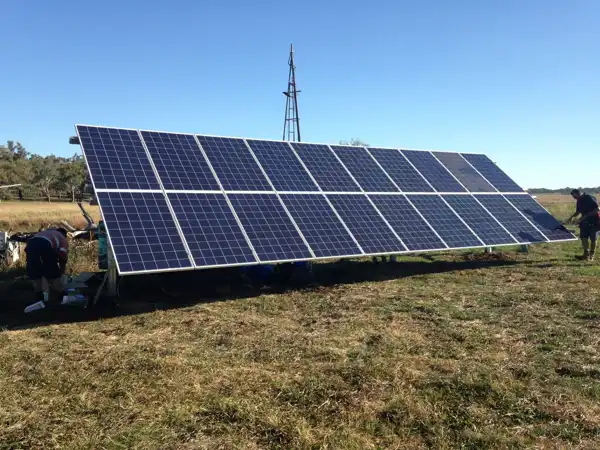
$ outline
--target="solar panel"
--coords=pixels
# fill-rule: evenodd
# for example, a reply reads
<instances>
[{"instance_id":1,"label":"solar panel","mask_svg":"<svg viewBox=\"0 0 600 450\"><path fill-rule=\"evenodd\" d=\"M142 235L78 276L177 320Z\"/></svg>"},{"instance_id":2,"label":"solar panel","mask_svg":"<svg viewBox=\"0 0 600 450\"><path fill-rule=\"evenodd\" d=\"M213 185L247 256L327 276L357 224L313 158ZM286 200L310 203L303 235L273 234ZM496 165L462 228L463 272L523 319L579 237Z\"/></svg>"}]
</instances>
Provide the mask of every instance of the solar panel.
<instances>
[{"instance_id":1,"label":"solar panel","mask_svg":"<svg viewBox=\"0 0 600 450\"><path fill-rule=\"evenodd\" d=\"M161 189L155 175L151 164L138 133L134 130L116 129L78 125L76 128L84 155L88 165L95 189Z\"/></svg>"},{"instance_id":2,"label":"solar panel","mask_svg":"<svg viewBox=\"0 0 600 450\"><path fill-rule=\"evenodd\" d=\"M331 257L354 256L362 255L361 251L349 233L336 215L323 195L317 194L284 194L281 198L313 251L316 257Z\"/></svg>"},{"instance_id":3,"label":"solar panel","mask_svg":"<svg viewBox=\"0 0 600 450\"><path fill-rule=\"evenodd\" d=\"M369 195L371 199L402 240L408 249L412 251L438 250L447 248L433 230L423 219L409 202L404 195Z\"/></svg>"},{"instance_id":4,"label":"solar panel","mask_svg":"<svg viewBox=\"0 0 600 450\"><path fill-rule=\"evenodd\" d=\"M516 244L515 240L471 195L444 195L443 198L479 237L487 245L493 245Z\"/></svg>"},{"instance_id":5,"label":"solar panel","mask_svg":"<svg viewBox=\"0 0 600 450\"><path fill-rule=\"evenodd\" d=\"M342 219L366 254L397 253L406 251L406 249L378 213L369 201L365 195L329 195L327 196Z\"/></svg>"},{"instance_id":6,"label":"solar panel","mask_svg":"<svg viewBox=\"0 0 600 450\"><path fill-rule=\"evenodd\" d=\"M178 231L163 194L154 192L97 192L98 200L101 206L116 261L121 274L141 272L164 271L178 269L193 268L182 239Z\"/></svg>"},{"instance_id":7,"label":"solar panel","mask_svg":"<svg viewBox=\"0 0 600 450\"><path fill-rule=\"evenodd\" d=\"M493 186L488 183L459 153L439 152L433 152L434 156L461 182L466 189L472 192L496 192Z\"/></svg>"},{"instance_id":8,"label":"solar panel","mask_svg":"<svg viewBox=\"0 0 600 450\"><path fill-rule=\"evenodd\" d=\"M331 146L332 149L342 161L346 167L348 169L364 191L375 192L398 192L398 190L382 170L365 149L364 147L348 146Z\"/></svg>"},{"instance_id":9,"label":"solar panel","mask_svg":"<svg viewBox=\"0 0 600 450\"><path fill-rule=\"evenodd\" d=\"M383 168L403 192L433 192L434 190L421 175L398 150L392 149L370 148L368 150L375 158Z\"/></svg>"},{"instance_id":10,"label":"solar panel","mask_svg":"<svg viewBox=\"0 0 600 450\"><path fill-rule=\"evenodd\" d=\"M465 190L430 152L422 151L418 151L402 150L402 152L416 168L438 192L465 192Z\"/></svg>"},{"instance_id":11,"label":"solar panel","mask_svg":"<svg viewBox=\"0 0 600 450\"><path fill-rule=\"evenodd\" d=\"M272 194L229 194L229 198L261 262L268 262L312 259L311 254L294 225L286 213L277 196Z\"/></svg>"},{"instance_id":12,"label":"solar panel","mask_svg":"<svg viewBox=\"0 0 600 450\"><path fill-rule=\"evenodd\" d=\"M409 199L450 248L458 248L479 247L484 245L479 240L459 218L446 204L439 195L409 195Z\"/></svg>"},{"instance_id":13,"label":"solar panel","mask_svg":"<svg viewBox=\"0 0 600 450\"><path fill-rule=\"evenodd\" d=\"M360 192L360 188L348 174L328 146L324 145L300 143L292 143L297 153L313 176L323 191Z\"/></svg>"},{"instance_id":14,"label":"solar panel","mask_svg":"<svg viewBox=\"0 0 600 450\"><path fill-rule=\"evenodd\" d=\"M197 267L255 263L256 259L248 243L223 194L195 193L169 193L168 197L189 247Z\"/></svg>"},{"instance_id":15,"label":"solar panel","mask_svg":"<svg viewBox=\"0 0 600 450\"><path fill-rule=\"evenodd\" d=\"M142 137L151 156L160 178L165 189L170 190L220 190L219 186L195 140L192 135L159 132L141 131Z\"/></svg>"},{"instance_id":16,"label":"solar panel","mask_svg":"<svg viewBox=\"0 0 600 450\"><path fill-rule=\"evenodd\" d=\"M485 207L490 213L494 215L511 234L521 243L528 243L545 242L546 238L501 195L478 195L477 198Z\"/></svg>"},{"instance_id":17,"label":"solar panel","mask_svg":"<svg viewBox=\"0 0 600 450\"><path fill-rule=\"evenodd\" d=\"M250 146L276 189L280 191L318 191L318 188L293 152L288 143L284 142L253 140L248 139L247 142Z\"/></svg>"},{"instance_id":18,"label":"solar panel","mask_svg":"<svg viewBox=\"0 0 600 450\"><path fill-rule=\"evenodd\" d=\"M523 192L523 189L509 177L495 164L486 155L480 154L462 154L467 161L488 181L500 192Z\"/></svg>"},{"instance_id":19,"label":"solar panel","mask_svg":"<svg viewBox=\"0 0 600 450\"><path fill-rule=\"evenodd\" d=\"M197 137L219 179L225 190L258 191L263 191L272 190L267 180L264 176L245 143L243 139L213 137L198 135Z\"/></svg>"},{"instance_id":20,"label":"solar panel","mask_svg":"<svg viewBox=\"0 0 600 450\"><path fill-rule=\"evenodd\" d=\"M108 231L120 274L125 274L307 260L317 258L344 257L451 249L576 239L530 196L524 192L486 156L437 152L296 143L120 129L78 125L77 131Z\"/></svg>"},{"instance_id":21,"label":"solar panel","mask_svg":"<svg viewBox=\"0 0 600 450\"><path fill-rule=\"evenodd\" d=\"M575 238L572 234L564 229L559 221L551 215L528 194L517 195L506 195L505 197L522 213L532 222L536 225L539 230L551 241L569 240Z\"/></svg>"}]
</instances>

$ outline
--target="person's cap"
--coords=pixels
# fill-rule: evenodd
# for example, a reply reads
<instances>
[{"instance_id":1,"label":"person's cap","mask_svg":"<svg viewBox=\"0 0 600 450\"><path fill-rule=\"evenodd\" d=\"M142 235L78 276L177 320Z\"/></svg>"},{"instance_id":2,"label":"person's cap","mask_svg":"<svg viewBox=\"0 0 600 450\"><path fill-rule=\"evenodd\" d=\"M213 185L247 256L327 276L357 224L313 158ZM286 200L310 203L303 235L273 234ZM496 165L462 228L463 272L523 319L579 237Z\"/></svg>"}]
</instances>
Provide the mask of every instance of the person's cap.
<instances>
[{"instance_id":1,"label":"person's cap","mask_svg":"<svg viewBox=\"0 0 600 450\"><path fill-rule=\"evenodd\" d=\"M578 189L573 189L571 192L572 197L574 195L578 195L580 194L580 190Z\"/></svg>"}]
</instances>

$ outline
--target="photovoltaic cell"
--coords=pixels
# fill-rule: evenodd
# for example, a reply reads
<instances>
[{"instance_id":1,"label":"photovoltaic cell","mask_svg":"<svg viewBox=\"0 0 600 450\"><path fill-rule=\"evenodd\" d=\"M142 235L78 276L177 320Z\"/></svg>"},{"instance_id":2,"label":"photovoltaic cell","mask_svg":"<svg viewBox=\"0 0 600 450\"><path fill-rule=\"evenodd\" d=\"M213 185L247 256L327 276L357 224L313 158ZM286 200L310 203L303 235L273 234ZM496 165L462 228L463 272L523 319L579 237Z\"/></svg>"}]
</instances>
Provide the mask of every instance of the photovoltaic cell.
<instances>
[{"instance_id":1,"label":"photovoltaic cell","mask_svg":"<svg viewBox=\"0 0 600 450\"><path fill-rule=\"evenodd\" d=\"M398 192L398 190L369 154L367 152L364 147L348 146L335 146L331 145L332 149L342 161L346 167L352 174L364 191L375 192Z\"/></svg>"},{"instance_id":2,"label":"photovoltaic cell","mask_svg":"<svg viewBox=\"0 0 600 450\"><path fill-rule=\"evenodd\" d=\"M433 192L434 190L408 161L398 150L392 149L369 148L368 150L375 158L383 168L403 192Z\"/></svg>"},{"instance_id":3,"label":"photovoltaic cell","mask_svg":"<svg viewBox=\"0 0 600 450\"><path fill-rule=\"evenodd\" d=\"M460 221L458 217L446 204L439 195L410 195L408 197L413 204L447 244L451 248L479 247L483 245L471 231Z\"/></svg>"},{"instance_id":4,"label":"photovoltaic cell","mask_svg":"<svg viewBox=\"0 0 600 450\"><path fill-rule=\"evenodd\" d=\"M477 198L486 208L490 213L494 215L511 234L521 243L528 243L545 242L546 238L512 206L506 199L499 195L478 195Z\"/></svg>"},{"instance_id":5,"label":"photovoltaic cell","mask_svg":"<svg viewBox=\"0 0 600 450\"><path fill-rule=\"evenodd\" d=\"M219 179L225 190L246 190L263 191L272 190L267 180L242 139L213 137L198 135L197 137Z\"/></svg>"},{"instance_id":6,"label":"photovoltaic cell","mask_svg":"<svg viewBox=\"0 0 600 450\"><path fill-rule=\"evenodd\" d=\"M299 259L311 259L312 255L283 208L276 195L264 194L229 194L229 198L261 262L269 262Z\"/></svg>"},{"instance_id":7,"label":"photovoltaic cell","mask_svg":"<svg viewBox=\"0 0 600 450\"><path fill-rule=\"evenodd\" d=\"M402 152L435 189L437 192L465 192L465 190L452 176L430 152L420 151L402 150Z\"/></svg>"},{"instance_id":8,"label":"photovoltaic cell","mask_svg":"<svg viewBox=\"0 0 600 450\"><path fill-rule=\"evenodd\" d=\"M530 219L550 241L565 240L573 239L575 237L563 227L560 222L551 215L529 195L525 194L521 195L506 195L505 197L522 213Z\"/></svg>"},{"instance_id":9,"label":"photovoltaic cell","mask_svg":"<svg viewBox=\"0 0 600 450\"><path fill-rule=\"evenodd\" d=\"M483 241L487 245L492 245L515 244L517 243L479 203L471 195L444 195L443 197L454 210Z\"/></svg>"},{"instance_id":10,"label":"photovoltaic cell","mask_svg":"<svg viewBox=\"0 0 600 450\"><path fill-rule=\"evenodd\" d=\"M472 192L496 192L493 186L488 183L459 153L439 152L434 152L433 154L458 180L464 185L466 189Z\"/></svg>"},{"instance_id":11,"label":"photovoltaic cell","mask_svg":"<svg viewBox=\"0 0 600 450\"><path fill-rule=\"evenodd\" d=\"M439 249L447 249L445 245L433 231L431 227L421 218L414 208L403 195L369 195L371 199L402 240L409 250L414 251L421 251Z\"/></svg>"},{"instance_id":12,"label":"photovoltaic cell","mask_svg":"<svg viewBox=\"0 0 600 450\"><path fill-rule=\"evenodd\" d=\"M366 254L391 253L397 253L406 251L406 249L398 239L368 200L365 195L327 195L329 199L338 213L358 242Z\"/></svg>"},{"instance_id":13,"label":"photovoltaic cell","mask_svg":"<svg viewBox=\"0 0 600 450\"><path fill-rule=\"evenodd\" d=\"M257 262L250 247L223 194L191 193L170 193L168 196L194 259L196 266L230 265Z\"/></svg>"},{"instance_id":14,"label":"photovoltaic cell","mask_svg":"<svg viewBox=\"0 0 600 450\"><path fill-rule=\"evenodd\" d=\"M284 142L253 140L248 139L247 142L250 146L276 189L280 191L318 191L318 188L312 180L302 165L294 154L288 143Z\"/></svg>"},{"instance_id":15,"label":"photovoltaic cell","mask_svg":"<svg viewBox=\"0 0 600 450\"><path fill-rule=\"evenodd\" d=\"M300 157L323 191L360 192L360 189L337 159L329 147L325 145L298 143L292 143L292 144Z\"/></svg>"},{"instance_id":16,"label":"photovoltaic cell","mask_svg":"<svg viewBox=\"0 0 600 450\"><path fill-rule=\"evenodd\" d=\"M137 131L133 130L83 126L77 125L77 129L82 149L90 169L90 173L96 189L160 189L159 184Z\"/></svg>"},{"instance_id":17,"label":"photovoltaic cell","mask_svg":"<svg viewBox=\"0 0 600 450\"><path fill-rule=\"evenodd\" d=\"M193 135L189 135L159 132L143 131L141 133L165 189L170 190L221 190L196 142Z\"/></svg>"},{"instance_id":18,"label":"photovoltaic cell","mask_svg":"<svg viewBox=\"0 0 600 450\"><path fill-rule=\"evenodd\" d=\"M500 192L523 192L523 189L516 183L485 155L481 154L462 154L467 161L488 181Z\"/></svg>"},{"instance_id":19,"label":"photovoltaic cell","mask_svg":"<svg viewBox=\"0 0 600 450\"><path fill-rule=\"evenodd\" d=\"M281 198L317 257L336 257L362 255L361 251L329 205L324 196L317 194L284 194Z\"/></svg>"},{"instance_id":20,"label":"photovoltaic cell","mask_svg":"<svg viewBox=\"0 0 600 450\"><path fill-rule=\"evenodd\" d=\"M163 271L173 269L193 268L163 194L150 192L137 193L119 192L97 192L98 200L101 206L111 243L120 273L155 271Z\"/></svg>"}]
</instances>

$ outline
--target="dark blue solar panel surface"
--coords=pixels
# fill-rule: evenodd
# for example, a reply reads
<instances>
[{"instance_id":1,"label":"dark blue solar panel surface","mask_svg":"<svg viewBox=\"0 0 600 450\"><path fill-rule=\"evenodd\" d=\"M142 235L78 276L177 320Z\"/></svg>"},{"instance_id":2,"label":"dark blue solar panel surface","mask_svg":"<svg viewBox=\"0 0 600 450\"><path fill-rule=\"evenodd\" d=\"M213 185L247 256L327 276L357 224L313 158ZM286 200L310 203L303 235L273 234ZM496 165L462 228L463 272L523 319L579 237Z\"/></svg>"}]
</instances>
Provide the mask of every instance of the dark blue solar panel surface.
<instances>
[{"instance_id":1,"label":"dark blue solar panel surface","mask_svg":"<svg viewBox=\"0 0 600 450\"><path fill-rule=\"evenodd\" d=\"M433 152L434 156L464 185L466 189L472 192L496 192L496 189L491 185L458 153L440 152Z\"/></svg>"},{"instance_id":2,"label":"dark blue solar panel surface","mask_svg":"<svg viewBox=\"0 0 600 450\"><path fill-rule=\"evenodd\" d=\"M191 252L197 266L231 265L257 262L223 194L170 193L168 196Z\"/></svg>"},{"instance_id":3,"label":"dark blue solar panel surface","mask_svg":"<svg viewBox=\"0 0 600 450\"><path fill-rule=\"evenodd\" d=\"M160 271L193 267L184 246L163 194L150 192L138 193L114 192L96 192L97 196L100 203L113 250L121 274L130 272L147 271Z\"/></svg>"},{"instance_id":4,"label":"dark blue solar panel surface","mask_svg":"<svg viewBox=\"0 0 600 450\"><path fill-rule=\"evenodd\" d=\"M530 196L526 194L520 195L507 195L506 197L515 207L532 221L548 239L552 241L559 240L565 240L574 239L574 235L562 228L560 222L551 215Z\"/></svg>"},{"instance_id":5,"label":"dark blue solar panel surface","mask_svg":"<svg viewBox=\"0 0 600 450\"><path fill-rule=\"evenodd\" d=\"M296 151L323 191L360 192L360 189L337 159L328 146L324 145L297 143L292 143Z\"/></svg>"},{"instance_id":6,"label":"dark blue solar panel surface","mask_svg":"<svg viewBox=\"0 0 600 450\"><path fill-rule=\"evenodd\" d=\"M371 199L402 240L409 250L414 251L418 251L440 249L445 249L446 246L432 230L430 226L422 219L413 207L403 195L369 195Z\"/></svg>"},{"instance_id":7,"label":"dark blue solar panel surface","mask_svg":"<svg viewBox=\"0 0 600 450\"><path fill-rule=\"evenodd\" d=\"M347 146L330 146L333 150L352 174L363 190L371 192L398 192L398 190L378 165L363 147Z\"/></svg>"},{"instance_id":8,"label":"dark blue solar panel surface","mask_svg":"<svg viewBox=\"0 0 600 450\"><path fill-rule=\"evenodd\" d=\"M365 252L369 254L386 253L395 253L407 251L406 249L390 229L389 227L364 195L327 195L332 204Z\"/></svg>"},{"instance_id":9,"label":"dark blue solar panel surface","mask_svg":"<svg viewBox=\"0 0 600 450\"><path fill-rule=\"evenodd\" d=\"M514 237L518 239L520 243L525 243L546 242L545 237L529 222L505 199L500 195L478 195L477 198L502 224Z\"/></svg>"},{"instance_id":10,"label":"dark blue solar panel surface","mask_svg":"<svg viewBox=\"0 0 600 450\"><path fill-rule=\"evenodd\" d=\"M510 235L471 195L444 195L443 197L477 235L483 240L486 245L494 245L513 244L517 243Z\"/></svg>"},{"instance_id":11,"label":"dark blue solar panel surface","mask_svg":"<svg viewBox=\"0 0 600 450\"><path fill-rule=\"evenodd\" d=\"M281 198L317 257L349 256L362 254L353 239L329 205L324 196L317 194L301 195L285 194Z\"/></svg>"},{"instance_id":12,"label":"dark blue solar panel surface","mask_svg":"<svg viewBox=\"0 0 600 450\"><path fill-rule=\"evenodd\" d=\"M77 126L77 130L83 151L90 169L90 173L96 189L161 189L138 133L134 130L114 129L97 127Z\"/></svg>"},{"instance_id":13,"label":"dark blue solar panel surface","mask_svg":"<svg viewBox=\"0 0 600 450\"><path fill-rule=\"evenodd\" d=\"M225 190L265 191L272 189L252 156L243 139L211 137L198 135L197 137L203 149L207 155L219 179Z\"/></svg>"},{"instance_id":14,"label":"dark blue solar panel surface","mask_svg":"<svg viewBox=\"0 0 600 450\"><path fill-rule=\"evenodd\" d=\"M451 248L476 247L483 245L477 238L459 219L438 195L410 195L408 197L413 204L447 244Z\"/></svg>"},{"instance_id":15,"label":"dark blue solar panel surface","mask_svg":"<svg viewBox=\"0 0 600 450\"><path fill-rule=\"evenodd\" d=\"M402 150L402 152L435 189L439 192L465 192L465 190L455 179L430 152L422 151L418 151Z\"/></svg>"},{"instance_id":16,"label":"dark blue solar panel surface","mask_svg":"<svg viewBox=\"0 0 600 450\"><path fill-rule=\"evenodd\" d=\"M229 194L229 198L259 258L263 262L300 259L311 259L312 255L283 208L276 195L262 194Z\"/></svg>"},{"instance_id":17,"label":"dark blue solar panel surface","mask_svg":"<svg viewBox=\"0 0 600 450\"><path fill-rule=\"evenodd\" d=\"M403 192L433 192L434 190L408 161L398 150L390 149L369 148L368 151L376 158L379 163Z\"/></svg>"},{"instance_id":18,"label":"dark blue solar panel surface","mask_svg":"<svg viewBox=\"0 0 600 450\"><path fill-rule=\"evenodd\" d=\"M148 149L165 189L170 190L221 190L196 142L192 135L157 132L142 131L142 137Z\"/></svg>"},{"instance_id":19,"label":"dark blue solar panel surface","mask_svg":"<svg viewBox=\"0 0 600 450\"><path fill-rule=\"evenodd\" d=\"M298 159L294 154L288 143L284 142L253 140L246 140L254 152L271 181L277 190L282 191L318 191L318 188L312 180Z\"/></svg>"},{"instance_id":20,"label":"dark blue solar panel surface","mask_svg":"<svg viewBox=\"0 0 600 450\"><path fill-rule=\"evenodd\" d=\"M365 254L380 254L510 244L517 240L522 243L576 239L529 195L478 195L495 192L524 192L521 188L484 155L292 143L295 153L288 142L197 136L154 132L132 130L77 126L77 130L95 188L114 192L97 192L121 274L131 273L310 259L314 257L344 257ZM235 193L194 193L190 191L218 191L222 187L228 191L263 191L259 194ZM160 191L162 185L166 190L189 191L168 194L176 217L172 216L168 201ZM333 194L299 194L320 190ZM272 190L300 193L275 195ZM450 195L468 190L476 195ZM435 190L444 195L422 195ZM393 195L376 195L375 192L387 192ZM155 191L131 193L124 190ZM369 197L360 194L361 190L371 193ZM193 262L186 250L189 245Z\"/></svg>"},{"instance_id":21,"label":"dark blue solar panel surface","mask_svg":"<svg viewBox=\"0 0 600 450\"><path fill-rule=\"evenodd\" d=\"M486 155L480 154L463 154L466 160L486 179L500 192L523 192L523 189L519 186L495 164Z\"/></svg>"}]
</instances>

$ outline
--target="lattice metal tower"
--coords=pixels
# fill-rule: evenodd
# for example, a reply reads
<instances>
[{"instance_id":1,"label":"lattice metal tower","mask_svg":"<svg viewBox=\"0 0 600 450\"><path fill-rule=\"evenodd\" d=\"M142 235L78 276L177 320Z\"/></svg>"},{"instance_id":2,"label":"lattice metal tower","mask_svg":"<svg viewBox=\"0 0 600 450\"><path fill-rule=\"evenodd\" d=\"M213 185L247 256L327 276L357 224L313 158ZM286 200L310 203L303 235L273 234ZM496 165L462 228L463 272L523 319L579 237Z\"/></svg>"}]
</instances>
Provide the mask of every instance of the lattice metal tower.
<instances>
[{"instance_id":1,"label":"lattice metal tower","mask_svg":"<svg viewBox=\"0 0 600 450\"><path fill-rule=\"evenodd\" d=\"M300 142L301 141L297 94L302 91L297 90L296 86L295 71L294 56L293 45L291 45L290 48L289 62L288 60L289 68L288 87L286 92L282 92L286 96L285 119L283 133L283 140Z\"/></svg>"}]
</instances>

